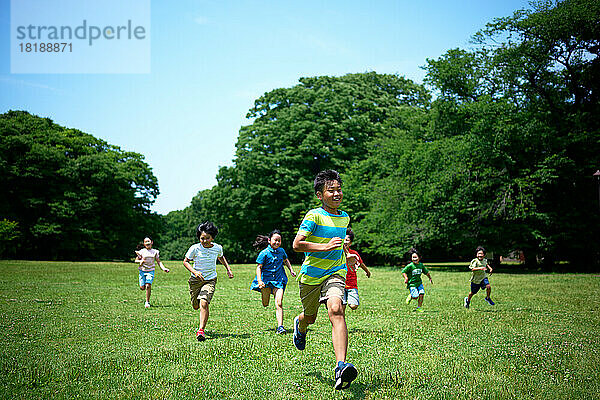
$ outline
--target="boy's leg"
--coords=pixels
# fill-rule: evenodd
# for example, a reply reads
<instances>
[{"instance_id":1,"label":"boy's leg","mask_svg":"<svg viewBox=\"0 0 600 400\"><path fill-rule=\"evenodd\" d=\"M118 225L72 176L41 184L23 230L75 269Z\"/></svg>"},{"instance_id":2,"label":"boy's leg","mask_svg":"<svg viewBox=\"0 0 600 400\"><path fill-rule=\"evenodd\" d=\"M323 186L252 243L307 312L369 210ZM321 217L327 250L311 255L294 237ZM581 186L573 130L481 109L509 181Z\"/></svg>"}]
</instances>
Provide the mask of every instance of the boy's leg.
<instances>
[{"instance_id":1,"label":"boy's leg","mask_svg":"<svg viewBox=\"0 0 600 400\"><path fill-rule=\"evenodd\" d=\"M332 297L327 299L327 309L329 318L332 325L332 340L337 363L339 361L345 362L346 358L348 342L348 334L344 311L341 299L337 297Z\"/></svg>"},{"instance_id":2,"label":"boy's leg","mask_svg":"<svg viewBox=\"0 0 600 400\"><path fill-rule=\"evenodd\" d=\"M424 294L420 294L418 298L418 306L419 308L422 307L424 296Z\"/></svg>"},{"instance_id":3,"label":"boy's leg","mask_svg":"<svg viewBox=\"0 0 600 400\"><path fill-rule=\"evenodd\" d=\"M488 284L486 287L486 297L489 298L490 298L491 292L491 285Z\"/></svg>"},{"instance_id":4,"label":"boy's leg","mask_svg":"<svg viewBox=\"0 0 600 400\"><path fill-rule=\"evenodd\" d=\"M279 288L273 288L274 295L275 299L276 313L276 318L278 327L283 325L283 311L282 302L284 291L283 289Z\"/></svg>"},{"instance_id":5,"label":"boy's leg","mask_svg":"<svg viewBox=\"0 0 600 400\"><path fill-rule=\"evenodd\" d=\"M204 330L206 326L209 315L209 303L205 299L201 299L200 302L200 315L199 328L200 330Z\"/></svg>"},{"instance_id":6,"label":"boy's leg","mask_svg":"<svg viewBox=\"0 0 600 400\"><path fill-rule=\"evenodd\" d=\"M266 307L269 305L270 300L270 296L272 291L270 287L263 287L262 289L261 287L262 304L265 308Z\"/></svg>"}]
</instances>

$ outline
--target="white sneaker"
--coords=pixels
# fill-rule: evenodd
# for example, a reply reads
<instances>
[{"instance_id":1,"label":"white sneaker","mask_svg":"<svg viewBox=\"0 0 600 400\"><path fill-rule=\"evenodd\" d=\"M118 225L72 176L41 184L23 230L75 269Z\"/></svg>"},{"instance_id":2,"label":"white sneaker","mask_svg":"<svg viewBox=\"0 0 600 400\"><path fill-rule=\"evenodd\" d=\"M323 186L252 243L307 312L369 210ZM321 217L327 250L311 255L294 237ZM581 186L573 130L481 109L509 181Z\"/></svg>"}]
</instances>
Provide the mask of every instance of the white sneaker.
<instances>
[{"instance_id":1,"label":"white sneaker","mask_svg":"<svg viewBox=\"0 0 600 400\"><path fill-rule=\"evenodd\" d=\"M145 308L150 308L151 306L149 302L145 302Z\"/></svg>"}]
</instances>

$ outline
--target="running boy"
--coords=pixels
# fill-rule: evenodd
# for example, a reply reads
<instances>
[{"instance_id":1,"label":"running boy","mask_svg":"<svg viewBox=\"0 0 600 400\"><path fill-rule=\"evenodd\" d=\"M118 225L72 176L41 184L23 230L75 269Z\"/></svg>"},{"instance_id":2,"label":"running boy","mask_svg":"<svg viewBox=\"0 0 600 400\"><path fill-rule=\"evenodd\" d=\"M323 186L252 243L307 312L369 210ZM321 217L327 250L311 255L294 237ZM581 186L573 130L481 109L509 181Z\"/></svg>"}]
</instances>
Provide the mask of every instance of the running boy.
<instances>
[{"instance_id":1,"label":"running boy","mask_svg":"<svg viewBox=\"0 0 600 400\"><path fill-rule=\"evenodd\" d=\"M225 266L228 277L231 279L233 276L229 265L223 254L223 249L221 245L213 242L218 233L217 227L212 222L204 222L197 227L196 233L199 243L192 245L186 253L183 263L186 269L190 270L191 275L188 282L192 306L194 310L200 309L200 315L199 328L196 334L197 341L204 341L206 338L204 330L209 316L209 304L214 294L217 279L216 264L217 259ZM191 261L195 262L193 266L189 263Z\"/></svg>"},{"instance_id":2,"label":"running boy","mask_svg":"<svg viewBox=\"0 0 600 400\"><path fill-rule=\"evenodd\" d=\"M496 304L490 299L491 290L491 286L488 279L488 270L490 275L492 274L493 270L489 264L487 259L485 259L485 249L479 245L476 250L476 258L471 261L469 267L472 272L470 283L471 289L467 297L464 298L464 307L468 309L470 306L471 298L481 289L486 288L486 294L485 301L492 306Z\"/></svg>"},{"instance_id":3,"label":"running boy","mask_svg":"<svg viewBox=\"0 0 600 400\"><path fill-rule=\"evenodd\" d=\"M422 306L425 293L421 277L421 274L425 274L429 279L431 284L434 283L428 270L421 262L421 255L414 247L409 252L412 261L402 270L402 274L404 277L404 282L409 290L409 294L406 300L406 304L409 304L412 299L418 299L418 304L416 310L421 312L423 311Z\"/></svg>"},{"instance_id":4,"label":"running boy","mask_svg":"<svg viewBox=\"0 0 600 400\"><path fill-rule=\"evenodd\" d=\"M347 388L357 375L357 371L353 364L346 362L348 335L342 302L344 294L347 258L343 246L343 241L349 221L348 213L338 210L342 199L342 180L335 170L326 170L318 173L314 181L314 189L316 196L322 203L321 207L308 211L301 224L293 243L293 249L298 252L305 252L305 257L298 279L303 312L294 319L294 329L293 342L298 350L305 350L307 327L315 322L320 304L325 302L332 327L332 341L337 364L334 372L335 390ZM357 261L354 256L348 256L348 262L353 264Z\"/></svg>"},{"instance_id":5,"label":"running boy","mask_svg":"<svg viewBox=\"0 0 600 400\"><path fill-rule=\"evenodd\" d=\"M352 310L356 310L359 305L359 296L357 282L357 271L358 267L362 268L366 274L367 278L370 278L371 273L356 250L350 249L355 236L351 228L347 228L346 235L344 243L348 253L357 256L357 263L352 267L347 267L346 281L343 302L344 308L348 305Z\"/></svg>"}]
</instances>

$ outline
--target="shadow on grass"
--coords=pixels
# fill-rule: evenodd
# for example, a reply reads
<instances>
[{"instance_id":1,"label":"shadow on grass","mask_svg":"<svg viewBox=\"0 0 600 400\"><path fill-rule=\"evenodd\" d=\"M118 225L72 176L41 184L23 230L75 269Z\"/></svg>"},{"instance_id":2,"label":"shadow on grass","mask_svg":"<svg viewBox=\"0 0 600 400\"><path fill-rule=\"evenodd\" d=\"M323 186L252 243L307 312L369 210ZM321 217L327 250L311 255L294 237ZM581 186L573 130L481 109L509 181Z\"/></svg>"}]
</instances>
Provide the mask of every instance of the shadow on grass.
<instances>
[{"instance_id":1,"label":"shadow on grass","mask_svg":"<svg viewBox=\"0 0 600 400\"><path fill-rule=\"evenodd\" d=\"M382 332L379 330L366 329L353 327L354 328L348 329L348 334L378 334Z\"/></svg>"},{"instance_id":2,"label":"shadow on grass","mask_svg":"<svg viewBox=\"0 0 600 400\"><path fill-rule=\"evenodd\" d=\"M224 338L230 338L228 337L234 338L245 339L250 338L250 334L247 333L241 334L219 333L211 331L206 331L206 339L208 340Z\"/></svg>"},{"instance_id":3,"label":"shadow on grass","mask_svg":"<svg viewBox=\"0 0 600 400\"><path fill-rule=\"evenodd\" d=\"M340 391L338 392L351 396L347 396L348 398L359 399L363 399L365 396L365 391L367 388L367 386L359 381L360 379L360 372L356 380L354 381L349 388ZM332 378L324 377L320 371L309 373L304 376L314 377L324 385L329 387L333 389L334 381ZM333 369L332 371L332 377L333 375Z\"/></svg>"}]
</instances>

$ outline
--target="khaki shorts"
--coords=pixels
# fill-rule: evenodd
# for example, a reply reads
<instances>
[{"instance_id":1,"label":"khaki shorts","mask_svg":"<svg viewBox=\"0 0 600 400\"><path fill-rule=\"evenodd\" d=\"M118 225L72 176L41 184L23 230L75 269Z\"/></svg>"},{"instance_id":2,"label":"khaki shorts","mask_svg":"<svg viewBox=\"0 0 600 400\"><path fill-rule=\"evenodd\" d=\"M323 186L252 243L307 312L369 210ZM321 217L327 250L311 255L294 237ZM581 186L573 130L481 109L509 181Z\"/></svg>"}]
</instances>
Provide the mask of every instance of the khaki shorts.
<instances>
[{"instance_id":1,"label":"khaki shorts","mask_svg":"<svg viewBox=\"0 0 600 400\"><path fill-rule=\"evenodd\" d=\"M326 303L329 298L337 297L343 301L345 285L345 279L341 276L337 274L332 275L320 284L316 285L299 284L300 296L303 307L303 311L305 315L316 315L320 304L322 303Z\"/></svg>"},{"instance_id":2,"label":"khaki shorts","mask_svg":"<svg viewBox=\"0 0 600 400\"><path fill-rule=\"evenodd\" d=\"M210 303L215 291L216 283L216 279L206 280L202 280L193 276L191 276L188 282L189 284L189 288L192 305L195 308L199 308L199 300L204 300Z\"/></svg>"}]
</instances>

